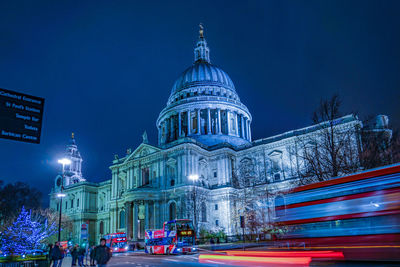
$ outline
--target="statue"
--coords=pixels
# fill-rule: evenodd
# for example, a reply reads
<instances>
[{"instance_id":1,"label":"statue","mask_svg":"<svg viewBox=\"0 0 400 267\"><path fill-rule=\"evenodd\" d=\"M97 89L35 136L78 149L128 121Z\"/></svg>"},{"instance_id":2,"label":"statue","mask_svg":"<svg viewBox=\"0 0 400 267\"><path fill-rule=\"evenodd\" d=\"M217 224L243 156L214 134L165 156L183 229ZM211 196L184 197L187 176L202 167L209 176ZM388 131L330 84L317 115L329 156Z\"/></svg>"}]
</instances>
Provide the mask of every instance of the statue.
<instances>
[{"instance_id":1,"label":"statue","mask_svg":"<svg viewBox=\"0 0 400 267\"><path fill-rule=\"evenodd\" d=\"M200 30L199 31L200 38L204 38L204 27L202 23L200 23L199 26Z\"/></svg>"},{"instance_id":2,"label":"statue","mask_svg":"<svg viewBox=\"0 0 400 267\"><path fill-rule=\"evenodd\" d=\"M143 142L141 143L147 144L148 142L147 132L145 130L142 136L143 140Z\"/></svg>"}]
</instances>

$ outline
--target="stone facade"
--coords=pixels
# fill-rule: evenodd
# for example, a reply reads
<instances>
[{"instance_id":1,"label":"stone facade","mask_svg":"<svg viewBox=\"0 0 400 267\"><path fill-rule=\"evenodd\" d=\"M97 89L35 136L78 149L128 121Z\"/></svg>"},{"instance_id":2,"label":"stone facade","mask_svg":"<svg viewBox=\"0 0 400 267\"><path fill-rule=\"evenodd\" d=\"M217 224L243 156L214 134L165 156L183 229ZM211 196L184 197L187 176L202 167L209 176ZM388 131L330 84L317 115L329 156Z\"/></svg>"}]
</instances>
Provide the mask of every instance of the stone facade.
<instances>
[{"instance_id":1,"label":"stone facade","mask_svg":"<svg viewBox=\"0 0 400 267\"><path fill-rule=\"evenodd\" d=\"M164 221L177 218L190 218L194 220L197 228L216 231L222 230L229 235L241 233L238 217L246 212L246 207L267 209L259 219L265 221L272 221L274 217L273 203L279 192L284 191L296 184L298 171L302 163L288 151L296 146L297 137L315 134L319 127L314 126L284 133L273 137L252 141L251 132L251 115L247 108L240 100L232 81L227 74L210 63L210 52L201 29L199 40L195 48L195 62L178 79L174 85L166 107L162 110L156 123L158 131L158 145L152 145L148 142L146 132L143 136L143 142L133 151L129 149L123 157L115 156L111 166L111 179L101 183L90 183L83 179L81 173L66 173L65 191L68 195L64 200L63 211L74 221L74 231L65 237L80 243L80 224L89 222L89 239L92 244L106 233L126 232L129 240L139 240L144 238L144 230L150 228L160 228ZM362 122L351 114L336 121L345 129L354 129L354 143L358 143L357 130L362 127ZM80 159L71 168L80 170L81 159L73 137L67 151L67 157ZM59 201L55 196L61 186L57 182L50 196L50 207L57 210ZM195 182L191 177L199 177ZM62 177L57 175L56 181Z\"/></svg>"}]
</instances>

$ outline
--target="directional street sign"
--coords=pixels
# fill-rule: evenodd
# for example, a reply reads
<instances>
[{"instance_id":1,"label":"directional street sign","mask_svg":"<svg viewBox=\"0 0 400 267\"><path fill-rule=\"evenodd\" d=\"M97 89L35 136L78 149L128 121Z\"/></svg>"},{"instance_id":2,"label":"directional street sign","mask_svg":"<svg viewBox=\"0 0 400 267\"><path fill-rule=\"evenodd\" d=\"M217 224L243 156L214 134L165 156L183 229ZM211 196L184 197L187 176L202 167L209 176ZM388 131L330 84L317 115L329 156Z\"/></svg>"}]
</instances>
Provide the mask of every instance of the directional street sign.
<instances>
[{"instance_id":1,"label":"directional street sign","mask_svg":"<svg viewBox=\"0 0 400 267\"><path fill-rule=\"evenodd\" d=\"M0 88L0 138L32 143L40 143L41 132L44 103L44 99L42 98L20 93Z\"/></svg>"}]
</instances>

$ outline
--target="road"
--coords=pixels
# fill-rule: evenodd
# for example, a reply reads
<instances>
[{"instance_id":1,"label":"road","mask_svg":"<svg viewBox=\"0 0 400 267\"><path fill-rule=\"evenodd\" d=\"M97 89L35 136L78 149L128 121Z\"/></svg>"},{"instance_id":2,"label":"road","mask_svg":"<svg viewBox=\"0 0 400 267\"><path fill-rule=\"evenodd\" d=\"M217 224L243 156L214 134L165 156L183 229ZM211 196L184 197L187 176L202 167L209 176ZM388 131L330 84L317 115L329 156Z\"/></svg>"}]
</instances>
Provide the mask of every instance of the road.
<instances>
[{"instance_id":1,"label":"road","mask_svg":"<svg viewBox=\"0 0 400 267\"><path fill-rule=\"evenodd\" d=\"M114 254L107 266L118 266L123 267L128 266L130 267L135 266L142 267L165 266L177 266L175 267L184 266L228 266L225 264L207 264L199 263L198 254L182 255L152 255L146 254L142 252L127 252L129 253Z\"/></svg>"},{"instance_id":2,"label":"road","mask_svg":"<svg viewBox=\"0 0 400 267\"><path fill-rule=\"evenodd\" d=\"M220 259L210 259L201 263L199 261L199 254L179 255L152 255L146 254L143 251L139 252L115 253L107 266L112 267L131 267L135 266L140 267L167 266L179 267L184 266L210 266L217 267L222 266L227 267L235 265L238 266L250 266L254 267L259 266L266 266L271 267L282 266L300 266L301 265L295 265L291 257L288 261L279 264L273 263L265 263L245 261L240 260L233 263L232 261ZM377 266L383 267L400 266L400 262L390 262L348 261L337 261L332 259L320 260L316 259L309 263L301 266L317 266L344 267L354 267ZM221 255L225 253L212 252L205 250L201 250L200 254L217 254ZM251 250L254 252L262 250L262 248ZM65 266L70 266L70 262L65 262ZM290 254L293 252L284 252Z\"/></svg>"}]
</instances>

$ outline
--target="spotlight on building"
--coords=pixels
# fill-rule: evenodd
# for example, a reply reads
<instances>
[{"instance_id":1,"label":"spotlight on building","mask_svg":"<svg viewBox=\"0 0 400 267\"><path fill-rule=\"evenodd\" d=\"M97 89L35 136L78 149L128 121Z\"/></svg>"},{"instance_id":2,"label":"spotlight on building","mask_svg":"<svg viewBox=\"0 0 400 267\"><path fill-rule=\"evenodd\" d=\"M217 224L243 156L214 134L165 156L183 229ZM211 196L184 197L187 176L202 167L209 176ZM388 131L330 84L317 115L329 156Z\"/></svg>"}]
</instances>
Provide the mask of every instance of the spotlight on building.
<instances>
[{"instance_id":1,"label":"spotlight on building","mask_svg":"<svg viewBox=\"0 0 400 267\"><path fill-rule=\"evenodd\" d=\"M64 193L59 193L58 192L57 197L62 198L66 196L66 194Z\"/></svg>"},{"instance_id":2,"label":"spotlight on building","mask_svg":"<svg viewBox=\"0 0 400 267\"><path fill-rule=\"evenodd\" d=\"M70 160L66 158L62 158L64 159L60 159L59 158L58 163L63 165L63 166L71 164L71 160Z\"/></svg>"},{"instance_id":3,"label":"spotlight on building","mask_svg":"<svg viewBox=\"0 0 400 267\"><path fill-rule=\"evenodd\" d=\"M189 179L193 181L197 181L199 178L200 177L196 174L192 174L188 176Z\"/></svg>"}]
</instances>

